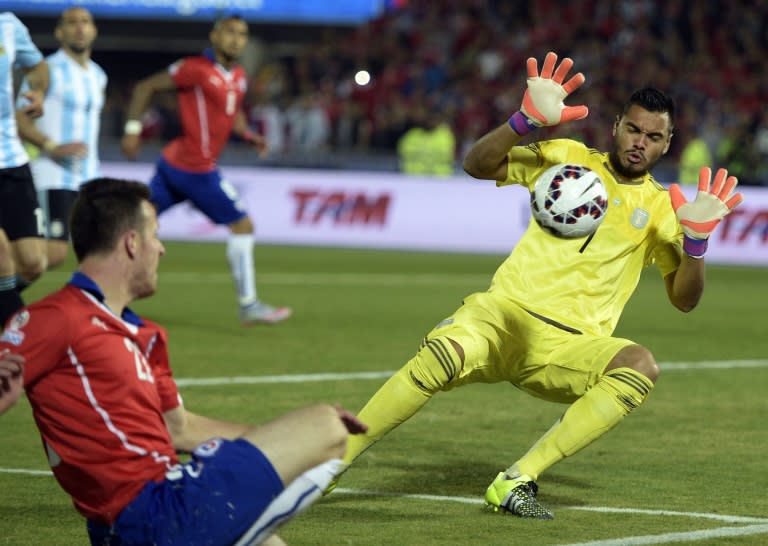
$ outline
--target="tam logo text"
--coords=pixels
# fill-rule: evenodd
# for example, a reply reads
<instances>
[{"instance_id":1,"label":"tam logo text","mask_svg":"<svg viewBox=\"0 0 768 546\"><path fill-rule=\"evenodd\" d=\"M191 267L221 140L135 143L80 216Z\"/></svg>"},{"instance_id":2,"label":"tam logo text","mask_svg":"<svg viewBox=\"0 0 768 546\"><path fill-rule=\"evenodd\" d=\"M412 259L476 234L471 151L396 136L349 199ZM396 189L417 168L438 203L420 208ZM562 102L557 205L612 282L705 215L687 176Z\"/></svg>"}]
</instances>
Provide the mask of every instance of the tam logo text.
<instances>
[{"instance_id":1,"label":"tam logo text","mask_svg":"<svg viewBox=\"0 0 768 546\"><path fill-rule=\"evenodd\" d=\"M294 202L294 221L298 224L311 224L328 223L336 225L386 226L391 202L391 193L385 192L374 196L366 192L344 191L326 191L306 189L301 189L290 192Z\"/></svg>"}]
</instances>

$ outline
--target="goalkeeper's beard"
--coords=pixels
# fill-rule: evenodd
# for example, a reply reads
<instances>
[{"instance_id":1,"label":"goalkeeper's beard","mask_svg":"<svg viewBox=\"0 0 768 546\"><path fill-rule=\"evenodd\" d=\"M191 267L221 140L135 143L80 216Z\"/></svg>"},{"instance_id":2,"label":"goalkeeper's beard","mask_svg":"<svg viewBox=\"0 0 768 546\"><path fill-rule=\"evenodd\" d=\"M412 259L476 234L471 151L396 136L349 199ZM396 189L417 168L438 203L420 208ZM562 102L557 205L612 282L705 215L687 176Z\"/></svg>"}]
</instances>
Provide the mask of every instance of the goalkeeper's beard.
<instances>
[{"instance_id":1,"label":"goalkeeper's beard","mask_svg":"<svg viewBox=\"0 0 768 546\"><path fill-rule=\"evenodd\" d=\"M632 179L644 176L648 171L650 166L634 169L629 166L625 166L621 161L619 157L616 148L609 153L609 161L612 168L616 173L623 177Z\"/></svg>"}]
</instances>

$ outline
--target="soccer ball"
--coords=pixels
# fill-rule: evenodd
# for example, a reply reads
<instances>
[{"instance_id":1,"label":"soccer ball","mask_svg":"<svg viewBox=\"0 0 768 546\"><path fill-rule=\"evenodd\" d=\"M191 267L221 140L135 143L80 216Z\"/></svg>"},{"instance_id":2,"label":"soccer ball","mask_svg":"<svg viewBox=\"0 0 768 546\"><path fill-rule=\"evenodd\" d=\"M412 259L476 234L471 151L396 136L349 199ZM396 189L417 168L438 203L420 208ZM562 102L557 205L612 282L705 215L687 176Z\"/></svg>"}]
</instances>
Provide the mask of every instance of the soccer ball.
<instances>
[{"instance_id":1,"label":"soccer ball","mask_svg":"<svg viewBox=\"0 0 768 546\"><path fill-rule=\"evenodd\" d=\"M557 164L544 171L537 180L531 195L531 208L533 217L540 227L556 236L564 238L579 238L593 234L602 222L607 211L608 199L606 188L597 174L593 171L581 165Z\"/></svg>"}]
</instances>

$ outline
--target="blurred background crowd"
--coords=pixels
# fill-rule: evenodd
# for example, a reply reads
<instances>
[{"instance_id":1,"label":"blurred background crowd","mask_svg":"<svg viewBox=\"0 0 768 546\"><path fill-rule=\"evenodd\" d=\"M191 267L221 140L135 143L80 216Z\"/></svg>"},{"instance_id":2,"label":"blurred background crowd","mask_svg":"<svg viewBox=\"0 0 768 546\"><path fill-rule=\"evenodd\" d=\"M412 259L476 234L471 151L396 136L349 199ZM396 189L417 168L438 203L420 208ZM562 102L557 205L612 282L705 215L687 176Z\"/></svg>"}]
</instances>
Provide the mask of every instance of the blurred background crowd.
<instances>
[{"instance_id":1,"label":"blurred background crowd","mask_svg":"<svg viewBox=\"0 0 768 546\"><path fill-rule=\"evenodd\" d=\"M565 136L578 139L597 149L608 149L612 122L632 90L649 84L674 96L678 109L673 146L661 166L661 179L682 178L691 183L685 164L726 166L745 184L768 184L768 9L767 0L539 0L528 2L497 0L413 0L357 27L283 28L283 33L253 24L253 41L243 61L251 82L246 108L252 126L267 135L271 150L270 161L286 165L313 158L316 164L330 163L334 157L355 157L409 171L441 175L458 170L467 147L483 133L505 121L518 108L525 88L525 62L530 55L542 59L548 50L573 58L577 69L585 74L588 81L567 102L590 106L588 119L545 131L548 137ZM93 56L111 77L102 135L118 138L132 83L177 57L203 49L207 38L207 28L199 37L200 47L183 53L163 51L126 63L125 58L102 53L97 39ZM147 116L145 138L164 142L178 130L173 95L157 102Z\"/></svg>"}]
</instances>

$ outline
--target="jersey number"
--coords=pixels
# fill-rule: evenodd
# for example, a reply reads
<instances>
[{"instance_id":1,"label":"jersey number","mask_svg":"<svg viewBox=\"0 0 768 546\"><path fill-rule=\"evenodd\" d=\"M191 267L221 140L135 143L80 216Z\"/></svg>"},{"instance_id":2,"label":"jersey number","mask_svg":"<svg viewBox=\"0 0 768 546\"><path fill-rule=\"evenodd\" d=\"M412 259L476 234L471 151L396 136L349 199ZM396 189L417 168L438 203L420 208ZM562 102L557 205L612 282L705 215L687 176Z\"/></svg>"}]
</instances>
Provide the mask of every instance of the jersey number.
<instances>
[{"instance_id":1,"label":"jersey number","mask_svg":"<svg viewBox=\"0 0 768 546\"><path fill-rule=\"evenodd\" d=\"M146 381L150 383L154 383L154 378L149 365L143 354L137 346L128 338L124 338L124 342L127 349L133 355L138 378L143 381Z\"/></svg>"},{"instance_id":2,"label":"jersey number","mask_svg":"<svg viewBox=\"0 0 768 546\"><path fill-rule=\"evenodd\" d=\"M34 209L34 213L36 221L38 236L43 237L46 233L46 221L44 213L42 209L39 207Z\"/></svg>"}]
</instances>

